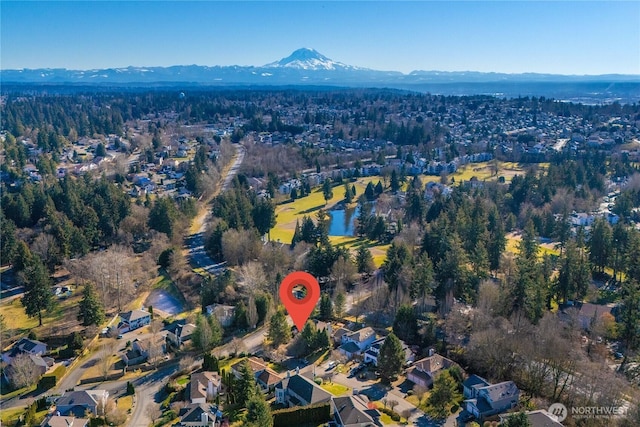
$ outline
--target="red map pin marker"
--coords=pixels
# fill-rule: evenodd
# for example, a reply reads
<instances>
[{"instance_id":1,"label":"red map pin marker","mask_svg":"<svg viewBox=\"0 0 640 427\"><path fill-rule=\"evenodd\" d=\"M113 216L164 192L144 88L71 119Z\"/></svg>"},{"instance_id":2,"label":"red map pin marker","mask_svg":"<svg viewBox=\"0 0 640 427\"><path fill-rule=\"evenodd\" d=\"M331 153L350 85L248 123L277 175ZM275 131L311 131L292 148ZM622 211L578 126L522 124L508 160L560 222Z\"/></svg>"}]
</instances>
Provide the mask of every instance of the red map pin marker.
<instances>
[{"instance_id":1,"label":"red map pin marker","mask_svg":"<svg viewBox=\"0 0 640 427\"><path fill-rule=\"evenodd\" d=\"M301 271L297 271L286 276L281 283L279 290L279 294L280 298L287 310L298 330L301 331L318 301L320 297L320 288L318 282L311 274Z\"/></svg>"}]
</instances>

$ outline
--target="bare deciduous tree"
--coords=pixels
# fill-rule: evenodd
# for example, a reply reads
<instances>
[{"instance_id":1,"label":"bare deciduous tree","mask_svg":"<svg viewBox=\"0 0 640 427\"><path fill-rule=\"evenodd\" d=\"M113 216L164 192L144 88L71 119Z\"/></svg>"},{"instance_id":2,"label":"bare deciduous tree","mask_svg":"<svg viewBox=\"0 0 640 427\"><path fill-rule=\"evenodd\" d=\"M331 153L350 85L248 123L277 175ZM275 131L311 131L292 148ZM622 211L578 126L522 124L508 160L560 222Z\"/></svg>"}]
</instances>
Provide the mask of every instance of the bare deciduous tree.
<instances>
[{"instance_id":1,"label":"bare deciduous tree","mask_svg":"<svg viewBox=\"0 0 640 427\"><path fill-rule=\"evenodd\" d=\"M9 367L7 367L7 375L14 387L19 388L35 385L39 377L38 368L28 354L20 354L13 358Z\"/></svg>"},{"instance_id":2,"label":"bare deciduous tree","mask_svg":"<svg viewBox=\"0 0 640 427\"><path fill-rule=\"evenodd\" d=\"M151 404L147 406L145 412L147 416L151 421L152 424L155 425L155 422L161 417L162 413L160 409L159 405L155 404L156 403L151 403Z\"/></svg>"}]
</instances>

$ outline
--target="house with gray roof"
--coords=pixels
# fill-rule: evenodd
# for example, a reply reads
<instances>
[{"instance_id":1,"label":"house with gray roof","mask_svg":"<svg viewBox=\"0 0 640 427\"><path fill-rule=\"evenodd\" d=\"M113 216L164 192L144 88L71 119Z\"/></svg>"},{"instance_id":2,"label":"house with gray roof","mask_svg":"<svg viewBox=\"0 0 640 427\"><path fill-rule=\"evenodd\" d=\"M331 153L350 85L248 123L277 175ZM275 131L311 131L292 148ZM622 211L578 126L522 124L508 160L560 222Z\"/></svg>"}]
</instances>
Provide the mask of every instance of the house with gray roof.
<instances>
[{"instance_id":1,"label":"house with gray roof","mask_svg":"<svg viewBox=\"0 0 640 427\"><path fill-rule=\"evenodd\" d=\"M47 344L39 341L27 338L22 338L14 344L9 351L2 353L2 362L9 364L13 358L20 354L27 354L43 356L47 351Z\"/></svg>"},{"instance_id":2,"label":"house with gray roof","mask_svg":"<svg viewBox=\"0 0 640 427\"><path fill-rule=\"evenodd\" d=\"M331 399L332 395L323 389L310 379L298 373L292 376L287 372L287 377L275 386L276 402L290 407L295 406L305 406L323 402L327 402Z\"/></svg>"},{"instance_id":3,"label":"house with gray roof","mask_svg":"<svg viewBox=\"0 0 640 427\"><path fill-rule=\"evenodd\" d=\"M561 427L564 425L559 422L557 417L546 410L542 409L543 410L529 411L525 413L530 424L530 427ZM500 419L501 425L508 418L515 414L510 414L500 415Z\"/></svg>"},{"instance_id":4,"label":"house with gray roof","mask_svg":"<svg viewBox=\"0 0 640 427\"><path fill-rule=\"evenodd\" d=\"M438 354L434 354L430 356L417 361L406 371L407 379L415 384L429 389L433 384L435 377L443 370L455 365L455 363L449 359Z\"/></svg>"},{"instance_id":5,"label":"house with gray roof","mask_svg":"<svg viewBox=\"0 0 640 427\"><path fill-rule=\"evenodd\" d=\"M180 422L175 424L174 427L215 427L217 418L219 413L215 407L203 404L189 404L179 411Z\"/></svg>"},{"instance_id":6,"label":"house with gray roof","mask_svg":"<svg viewBox=\"0 0 640 427\"><path fill-rule=\"evenodd\" d=\"M368 427L381 426L380 418L380 414L375 407L369 407L369 402L367 397L363 395L353 395L355 396L333 397L332 402L335 423L339 427Z\"/></svg>"},{"instance_id":7,"label":"house with gray roof","mask_svg":"<svg viewBox=\"0 0 640 427\"><path fill-rule=\"evenodd\" d=\"M45 418L40 426L43 427L86 427L89 423L89 419L85 418L77 418L73 417L56 415L53 415Z\"/></svg>"},{"instance_id":8,"label":"house with gray roof","mask_svg":"<svg viewBox=\"0 0 640 427\"><path fill-rule=\"evenodd\" d=\"M495 384L491 384L483 378L475 375L473 375L463 382L463 394L465 399L464 404L465 411L476 419L482 421L487 417L505 412L510 409L514 408L519 402L519 389L513 381L506 381Z\"/></svg>"},{"instance_id":9,"label":"house with gray roof","mask_svg":"<svg viewBox=\"0 0 640 427\"><path fill-rule=\"evenodd\" d=\"M183 321L177 321L171 324L166 328L167 332L167 339L170 343L176 347L180 347L190 341L194 332L196 328L195 324L190 323L186 323L182 320Z\"/></svg>"},{"instance_id":10,"label":"house with gray roof","mask_svg":"<svg viewBox=\"0 0 640 427\"><path fill-rule=\"evenodd\" d=\"M106 405L109 394L107 390L82 390L78 391L66 392L56 401L56 408L60 415L68 416L83 417L87 412L93 414L94 416L98 414L98 406L103 407Z\"/></svg>"}]
</instances>

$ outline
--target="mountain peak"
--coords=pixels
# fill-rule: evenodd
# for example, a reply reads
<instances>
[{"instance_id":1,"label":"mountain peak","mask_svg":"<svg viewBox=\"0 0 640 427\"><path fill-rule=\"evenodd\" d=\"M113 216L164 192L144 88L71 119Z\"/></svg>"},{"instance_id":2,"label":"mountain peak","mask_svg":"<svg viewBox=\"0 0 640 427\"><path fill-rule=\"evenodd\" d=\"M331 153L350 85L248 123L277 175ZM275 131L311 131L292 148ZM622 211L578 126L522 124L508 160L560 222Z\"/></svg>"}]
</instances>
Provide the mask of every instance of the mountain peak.
<instances>
[{"instance_id":1,"label":"mountain peak","mask_svg":"<svg viewBox=\"0 0 640 427\"><path fill-rule=\"evenodd\" d=\"M359 68L334 61L315 50L310 48L301 48L296 50L290 55L278 61L265 65L265 67L274 68L291 68L305 70L338 70L357 69Z\"/></svg>"}]
</instances>

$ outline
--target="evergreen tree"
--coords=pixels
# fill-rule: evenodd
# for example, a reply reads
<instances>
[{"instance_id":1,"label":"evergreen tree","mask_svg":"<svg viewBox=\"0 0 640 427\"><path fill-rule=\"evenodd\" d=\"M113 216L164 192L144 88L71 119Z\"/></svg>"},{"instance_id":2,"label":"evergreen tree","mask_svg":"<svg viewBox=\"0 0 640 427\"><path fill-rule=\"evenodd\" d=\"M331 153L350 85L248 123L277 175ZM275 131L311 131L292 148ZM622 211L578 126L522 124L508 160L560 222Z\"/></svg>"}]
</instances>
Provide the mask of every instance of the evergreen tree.
<instances>
[{"instance_id":1,"label":"evergreen tree","mask_svg":"<svg viewBox=\"0 0 640 427\"><path fill-rule=\"evenodd\" d=\"M458 391L458 385L455 380L451 375L448 370L445 370L436 377L432 391L427 400L428 410L429 415L430 415L437 419L444 419L448 414L447 408L459 399L460 395Z\"/></svg>"},{"instance_id":2,"label":"evergreen tree","mask_svg":"<svg viewBox=\"0 0 640 427\"><path fill-rule=\"evenodd\" d=\"M301 241L302 239L299 221L300 220L296 219L296 225L294 231L294 232L291 243L291 249L293 249L297 243Z\"/></svg>"},{"instance_id":3,"label":"evergreen tree","mask_svg":"<svg viewBox=\"0 0 640 427\"><path fill-rule=\"evenodd\" d=\"M204 356L203 367L203 371L219 372L219 361L217 357L207 352L205 352Z\"/></svg>"},{"instance_id":4,"label":"evergreen tree","mask_svg":"<svg viewBox=\"0 0 640 427\"><path fill-rule=\"evenodd\" d=\"M399 282L399 277L402 267L410 262L410 252L404 243L398 243L394 241L387 251L387 256L382 266L385 281L387 282L391 290L395 290Z\"/></svg>"},{"instance_id":5,"label":"evergreen tree","mask_svg":"<svg viewBox=\"0 0 640 427\"><path fill-rule=\"evenodd\" d=\"M375 192L373 184L370 182L369 182L366 187L364 193L365 198L370 201L375 199Z\"/></svg>"},{"instance_id":6,"label":"evergreen tree","mask_svg":"<svg viewBox=\"0 0 640 427\"><path fill-rule=\"evenodd\" d=\"M344 314L345 307L346 303L346 297L344 293L345 292L339 291L335 296L334 306L335 310L335 314L340 320Z\"/></svg>"},{"instance_id":7,"label":"evergreen tree","mask_svg":"<svg viewBox=\"0 0 640 427\"><path fill-rule=\"evenodd\" d=\"M305 346L305 354L308 354L316 349L316 339L317 329L312 321L307 321L304 326L300 334L301 339Z\"/></svg>"},{"instance_id":8,"label":"evergreen tree","mask_svg":"<svg viewBox=\"0 0 640 427\"><path fill-rule=\"evenodd\" d=\"M240 376L236 382L235 387L237 402L241 407L246 407L248 401L258 395L257 386L254 376L254 374L247 360L245 360L240 367Z\"/></svg>"},{"instance_id":9,"label":"evergreen tree","mask_svg":"<svg viewBox=\"0 0 640 427\"><path fill-rule=\"evenodd\" d=\"M25 308L26 314L30 317L38 316L39 325L42 326L42 312L51 310L54 304L51 279L45 266L38 256L34 256L24 272L24 295L22 299L22 303Z\"/></svg>"},{"instance_id":10,"label":"evergreen tree","mask_svg":"<svg viewBox=\"0 0 640 427\"><path fill-rule=\"evenodd\" d=\"M247 308L244 302L242 300L236 307L234 314L234 323L237 329L248 329L247 312Z\"/></svg>"},{"instance_id":11,"label":"evergreen tree","mask_svg":"<svg viewBox=\"0 0 640 427\"><path fill-rule=\"evenodd\" d=\"M509 416L501 423L501 427L531 427L531 423L526 413L521 411Z\"/></svg>"},{"instance_id":12,"label":"evergreen tree","mask_svg":"<svg viewBox=\"0 0 640 427\"><path fill-rule=\"evenodd\" d=\"M603 273L606 266L608 265L611 254L612 234L611 228L604 218L597 218L592 227L591 236L589 240L589 259L594 267L601 273Z\"/></svg>"},{"instance_id":13,"label":"evergreen tree","mask_svg":"<svg viewBox=\"0 0 640 427\"><path fill-rule=\"evenodd\" d=\"M78 320L82 320L84 326L95 325L99 325L104 322L105 318L104 309L99 298L98 297L92 284L86 284L83 291L83 297L79 305L79 309Z\"/></svg>"},{"instance_id":14,"label":"evergreen tree","mask_svg":"<svg viewBox=\"0 0 640 427\"><path fill-rule=\"evenodd\" d=\"M370 250L364 245L360 245L357 250L356 255L356 264L358 273L371 273L375 268L372 256Z\"/></svg>"},{"instance_id":15,"label":"evergreen tree","mask_svg":"<svg viewBox=\"0 0 640 427\"><path fill-rule=\"evenodd\" d=\"M378 359L378 367L382 381L389 383L402 371L402 366L404 362L405 354L400 341L392 331L386 338L380 350L380 353Z\"/></svg>"},{"instance_id":16,"label":"evergreen tree","mask_svg":"<svg viewBox=\"0 0 640 427\"><path fill-rule=\"evenodd\" d=\"M391 191L395 193L400 190L400 182L396 170L394 169L391 174L390 187Z\"/></svg>"},{"instance_id":17,"label":"evergreen tree","mask_svg":"<svg viewBox=\"0 0 640 427\"><path fill-rule=\"evenodd\" d=\"M252 214L253 222L260 235L262 236L270 232L271 229L276 225L275 204L271 200L260 197L253 207Z\"/></svg>"},{"instance_id":18,"label":"evergreen tree","mask_svg":"<svg viewBox=\"0 0 640 427\"><path fill-rule=\"evenodd\" d=\"M619 337L624 344L628 353L636 349L640 344L640 285L634 281L628 281L623 285L622 292L623 297L622 304L622 309L620 314Z\"/></svg>"},{"instance_id":19,"label":"evergreen tree","mask_svg":"<svg viewBox=\"0 0 640 427\"><path fill-rule=\"evenodd\" d=\"M291 332L288 324L286 320L286 316L283 308L278 308L278 309L270 321L268 337L271 340L274 347L277 347L281 344L285 343L289 341L291 337Z\"/></svg>"},{"instance_id":20,"label":"evergreen tree","mask_svg":"<svg viewBox=\"0 0 640 427\"><path fill-rule=\"evenodd\" d=\"M320 319L327 321L333 319L333 304L330 298L328 293L323 292L321 296L320 303Z\"/></svg>"},{"instance_id":21,"label":"evergreen tree","mask_svg":"<svg viewBox=\"0 0 640 427\"><path fill-rule=\"evenodd\" d=\"M243 426L248 427L273 427L273 418L269 404L265 401L264 397L261 393L257 393L249 399L247 403L247 412Z\"/></svg>"},{"instance_id":22,"label":"evergreen tree","mask_svg":"<svg viewBox=\"0 0 640 427\"><path fill-rule=\"evenodd\" d=\"M148 226L153 229L166 234L170 237L172 236L174 229L174 225L179 215L178 211L175 204L171 198L167 197L158 197L155 201L149 213Z\"/></svg>"},{"instance_id":23,"label":"evergreen tree","mask_svg":"<svg viewBox=\"0 0 640 427\"><path fill-rule=\"evenodd\" d=\"M354 195L352 194L351 189L348 183L345 183L344 186L345 187L344 198L345 203L352 203Z\"/></svg>"},{"instance_id":24,"label":"evergreen tree","mask_svg":"<svg viewBox=\"0 0 640 427\"><path fill-rule=\"evenodd\" d=\"M378 181L374 189L374 192L376 196L378 196L383 193L384 189L381 181Z\"/></svg>"},{"instance_id":25,"label":"evergreen tree","mask_svg":"<svg viewBox=\"0 0 640 427\"><path fill-rule=\"evenodd\" d=\"M325 200L325 204L331 199L333 198L333 192L330 178L326 178L323 184L323 196Z\"/></svg>"},{"instance_id":26,"label":"evergreen tree","mask_svg":"<svg viewBox=\"0 0 640 427\"><path fill-rule=\"evenodd\" d=\"M418 334L418 327L417 318L414 310L411 305L401 305L396 314L393 324L393 331L397 336L400 339L412 345L417 340Z\"/></svg>"}]
</instances>

